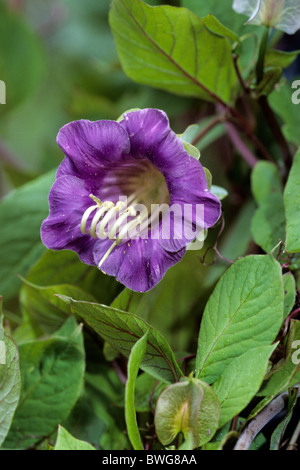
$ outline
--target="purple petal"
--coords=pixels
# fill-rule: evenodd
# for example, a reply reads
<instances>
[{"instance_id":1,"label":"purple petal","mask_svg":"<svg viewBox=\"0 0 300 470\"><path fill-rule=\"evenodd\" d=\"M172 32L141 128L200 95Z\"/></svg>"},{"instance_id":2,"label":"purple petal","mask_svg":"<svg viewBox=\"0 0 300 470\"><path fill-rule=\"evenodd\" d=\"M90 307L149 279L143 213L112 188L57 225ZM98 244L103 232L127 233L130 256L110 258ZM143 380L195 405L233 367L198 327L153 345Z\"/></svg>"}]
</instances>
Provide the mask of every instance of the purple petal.
<instances>
[{"instance_id":1,"label":"purple petal","mask_svg":"<svg viewBox=\"0 0 300 470\"><path fill-rule=\"evenodd\" d=\"M218 220L221 214L221 204L219 200L216 196L209 192L204 171L202 165L196 159L192 159L190 163L188 174L179 179L168 176L167 180L170 198L170 209L166 214L159 228L159 237L161 246L166 250L171 252L176 251L184 247L199 235L202 229L206 229L214 225ZM169 236L168 221L171 217L172 224L173 236Z\"/></svg>"},{"instance_id":2,"label":"purple petal","mask_svg":"<svg viewBox=\"0 0 300 470\"><path fill-rule=\"evenodd\" d=\"M56 173L56 179L62 176L75 176L80 177L80 173L77 169L76 167L71 160L67 157L65 157L59 166Z\"/></svg>"},{"instance_id":3,"label":"purple petal","mask_svg":"<svg viewBox=\"0 0 300 470\"><path fill-rule=\"evenodd\" d=\"M179 177L185 174L188 170L191 158L185 150L182 143L176 134L170 128L169 122L165 113L156 109L146 109L137 111L126 113L123 121L119 122L127 131L130 139L131 147L130 154L136 158L146 157L165 175L169 175L173 177Z\"/></svg>"},{"instance_id":4,"label":"purple petal","mask_svg":"<svg viewBox=\"0 0 300 470\"><path fill-rule=\"evenodd\" d=\"M208 191L207 181L204 170L200 162L194 158L190 158L188 170L180 179L172 178L169 174L167 177L167 181L169 192L171 202L180 200L186 202L194 202L199 194L202 194L203 191Z\"/></svg>"},{"instance_id":5,"label":"purple petal","mask_svg":"<svg viewBox=\"0 0 300 470\"><path fill-rule=\"evenodd\" d=\"M217 197L209 193L203 193L203 195L198 197L197 203L185 203L181 201L175 201L173 206L170 206L171 218L171 229L172 227L171 237L169 236L168 223L168 212L164 217L159 227L159 243L164 249L170 252L177 251L184 247L196 238L200 234L202 230L206 229L214 225L219 218L221 213L220 206L220 202ZM173 216L172 209L175 206L176 207L175 216Z\"/></svg>"},{"instance_id":6,"label":"purple petal","mask_svg":"<svg viewBox=\"0 0 300 470\"><path fill-rule=\"evenodd\" d=\"M110 170L106 170L105 168L101 168L101 170L95 173L91 176L86 177L82 180L88 184L90 189L90 193L96 196L101 200L110 200L114 202L118 201L120 194L120 190L117 185L115 187L111 185L106 185L106 180L109 175ZM63 176L74 176L82 179L80 173L75 166L71 160L66 156L58 168L56 175L57 179Z\"/></svg>"},{"instance_id":7,"label":"purple petal","mask_svg":"<svg viewBox=\"0 0 300 470\"><path fill-rule=\"evenodd\" d=\"M80 227L81 219L85 211L91 204L91 199L89 198L90 190L83 181L76 177L72 176L64 176L57 179L54 183L49 194L49 204L50 210L48 218L43 223L41 229L41 239L46 247L54 250L69 249L78 253L83 262L94 265L92 252L95 241L90 235L82 234Z\"/></svg>"},{"instance_id":8,"label":"purple petal","mask_svg":"<svg viewBox=\"0 0 300 470\"><path fill-rule=\"evenodd\" d=\"M185 252L184 249L174 253L169 253L162 249L157 240L149 240L135 239L123 245L116 246L100 268L106 273L115 277L118 281L134 291L143 292L150 290L162 279L168 269L181 260ZM97 266L113 242L108 240L99 240L94 247L94 259Z\"/></svg>"},{"instance_id":9,"label":"purple petal","mask_svg":"<svg viewBox=\"0 0 300 470\"><path fill-rule=\"evenodd\" d=\"M124 128L118 123L114 121L98 121L79 120L70 123L61 128L57 137L57 143L71 162L63 160L61 170L59 170L58 175L69 174L82 177L96 178L103 168L107 167L108 163L112 166L126 157L130 149L130 144L128 135Z\"/></svg>"}]
</instances>

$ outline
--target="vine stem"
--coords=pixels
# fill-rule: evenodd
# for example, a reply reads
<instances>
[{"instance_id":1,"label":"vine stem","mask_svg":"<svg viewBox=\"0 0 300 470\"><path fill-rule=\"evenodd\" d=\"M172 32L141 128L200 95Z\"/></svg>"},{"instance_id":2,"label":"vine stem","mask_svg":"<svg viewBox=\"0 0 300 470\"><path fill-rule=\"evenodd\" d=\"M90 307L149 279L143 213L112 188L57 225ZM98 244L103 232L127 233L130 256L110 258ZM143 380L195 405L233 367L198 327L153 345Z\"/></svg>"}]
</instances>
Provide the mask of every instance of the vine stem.
<instances>
[{"instance_id":1,"label":"vine stem","mask_svg":"<svg viewBox=\"0 0 300 470\"><path fill-rule=\"evenodd\" d=\"M234 125L240 129L253 144L265 159L272 162L274 161L268 151L263 144L251 130L249 124L239 112L233 108L228 109L227 113L221 105L217 106L217 110L220 114L210 121L207 126L198 133L192 141L192 145L195 145L202 139L217 125L221 123L225 123L227 130L230 129L229 136L236 147L239 151L246 162L252 169L258 161L258 160L254 154L247 147L236 131ZM232 115L235 115L236 119L234 119Z\"/></svg>"},{"instance_id":2,"label":"vine stem","mask_svg":"<svg viewBox=\"0 0 300 470\"><path fill-rule=\"evenodd\" d=\"M274 162L274 160L264 145L260 140L253 132L251 124L249 123L239 111L234 108L229 107L231 108L227 108L227 114L223 114L224 120L230 122L240 129L240 130L253 144L260 153L263 158L269 161ZM224 113L224 108L221 104L217 105L217 110ZM254 158L258 161L254 155L253 156Z\"/></svg>"},{"instance_id":3,"label":"vine stem","mask_svg":"<svg viewBox=\"0 0 300 470\"><path fill-rule=\"evenodd\" d=\"M287 175L292 165L293 159L289 145L283 133L276 116L270 105L266 96L261 96L258 100L260 107L272 133L282 153L284 167L282 172L283 180ZM266 27L260 46L259 55L256 69L257 77L257 84L263 79L265 59L268 44L269 32L269 27ZM249 106L248 108L246 97L249 93L249 90L243 78L238 65L238 54L233 54L233 61L237 77L239 81L243 91L241 98L246 110L249 111ZM255 141L255 145L259 147L265 158L271 160L264 149L262 147L259 141ZM254 134L249 136L252 141L257 139Z\"/></svg>"},{"instance_id":4,"label":"vine stem","mask_svg":"<svg viewBox=\"0 0 300 470\"><path fill-rule=\"evenodd\" d=\"M207 266L215 263L216 259L210 263L206 263L204 262L207 255L210 250L212 250L223 260L232 264L235 262L225 257L219 252L218 247L218 243L221 236L224 230L225 226L224 212L221 213L221 217L219 220L221 223L221 227L217 235L215 242L213 246L209 246L202 257L199 257L201 263L205 266Z\"/></svg>"},{"instance_id":5,"label":"vine stem","mask_svg":"<svg viewBox=\"0 0 300 470\"><path fill-rule=\"evenodd\" d=\"M282 411L283 411L286 406L288 398L288 390L280 395L276 398L268 405L246 426L244 430L241 434L233 450L248 450L251 444L259 432L276 416ZM294 386L298 389L297 391L297 396L300 396L300 383Z\"/></svg>"},{"instance_id":6,"label":"vine stem","mask_svg":"<svg viewBox=\"0 0 300 470\"><path fill-rule=\"evenodd\" d=\"M300 421L299 421L297 426L295 430L287 448L287 450L296 450L297 446L297 442L299 438L300 434Z\"/></svg>"},{"instance_id":7,"label":"vine stem","mask_svg":"<svg viewBox=\"0 0 300 470\"><path fill-rule=\"evenodd\" d=\"M195 145L203 138L217 125L221 123L226 119L225 115L218 115L208 123L206 127L199 132L195 137L192 142L192 145Z\"/></svg>"},{"instance_id":8,"label":"vine stem","mask_svg":"<svg viewBox=\"0 0 300 470\"><path fill-rule=\"evenodd\" d=\"M249 94L249 90L243 78L239 67L238 64L239 55L237 54L233 54L233 62L236 74L239 81L243 90L246 95Z\"/></svg>"},{"instance_id":9,"label":"vine stem","mask_svg":"<svg viewBox=\"0 0 300 470\"><path fill-rule=\"evenodd\" d=\"M254 168L258 161L256 157L247 146L244 142L235 128L232 124L227 122L226 124L226 128L228 133L228 135L233 145L238 151L250 168Z\"/></svg>"},{"instance_id":10,"label":"vine stem","mask_svg":"<svg viewBox=\"0 0 300 470\"><path fill-rule=\"evenodd\" d=\"M259 55L257 64L256 69L256 74L257 84L258 84L262 81L264 73L264 69L265 57L267 49L269 34L269 29L268 25L265 29L260 45Z\"/></svg>"},{"instance_id":11,"label":"vine stem","mask_svg":"<svg viewBox=\"0 0 300 470\"><path fill-rule=\"evenodd\" d=\"M264 145L260 140L251 130L244 127L239 121L235 120L231 120L231 122L235 124L246 136L253 144L261 154L263 158L269 161L274 162L274 160L269 152Z\"/></svg>"}]
</instances>

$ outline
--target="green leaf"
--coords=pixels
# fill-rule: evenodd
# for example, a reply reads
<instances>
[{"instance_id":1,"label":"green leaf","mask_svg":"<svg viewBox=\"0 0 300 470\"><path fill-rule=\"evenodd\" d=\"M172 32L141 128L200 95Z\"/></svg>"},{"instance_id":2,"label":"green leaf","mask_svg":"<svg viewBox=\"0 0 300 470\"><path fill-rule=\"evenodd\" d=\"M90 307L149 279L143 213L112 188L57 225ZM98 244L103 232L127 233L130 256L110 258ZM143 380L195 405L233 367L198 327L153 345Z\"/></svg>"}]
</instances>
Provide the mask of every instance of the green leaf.
<instances>
[{"instance_id":1,"label":"green leaf","mask_svg":"<svg viewBox=\"0 0 300 470\"><path fill-rule=\"evenodd\" d=\"M158 379L167 382L173 382L179 380L182 374L169 345L161 334L142 319L132 314L113 308L98 304L74 300L71 298L63 296L58 296L70 306L72 313L80 316L106 341L122 354L128 357L133 346L148 330L147 349L144 358L141 364L141 368Z\"/></svg>"},{"instance_id":2,"label":"green leaf","mask_svg":"<svg viewBox=\"0 0 300 470\"><path fill-rule=\"evenodd\" d=\"M276 84L279 82L282 75L282 68L278 67L269 67L264 70L264 74L262 79L258 85L255 89L253 93L253 95L256 99L261 96L266 96L270 94L274 89Z\"/></svg>"},{"instance_id":3,"label":"green leaf","mask_svg":"<svg viewBox=\"0 0 300 470\"><path fill-rule=\"evenodd\" d=\"M168 386L161 394L158 399L155 414L155 428L158 438L163 445L168 445L174 440L179 432L183 433L185 439L189 441L190 445L193 449L202 445L211 440L217 429L219 424L220 412L220 406L216 396L212 388L204 382L193 378L189 378L175 384Z\"/></svg>"},{"instance_id":4,"label":"green leaf","mask_svg":"<svg viewBox=\"0 0 300 470\"><path fill-rule=\"evenodd\" d=\"M212 176L211 172L207 168L203 167L205 174L206 179L208 188L210 191L212 184Z\"/></svg>"},{"instance_id":5,"label":"green leaf","mask_svg":"<svg viewBox=\"0 0 300 470\"><path fill-rule=\"evenodd\" d=\"M61 327L68 317L70 313L68 306L56 295L60 294L75 297L79 300L94 301L96 300L92 296L76 286L66 284L62 284L47 286L40 286L24 280L24 286L22 289L21 301L25 320L29 322L36 331L49 334L53 333Z\"/></svg>"},{"instance_id":6,"label":"green leaf","mask_svg":"<svg viewBox=\"0 0 300 470\"><path fill-rule=\"evenodd\" d=\"M293 97L294 93L298 93L297 90L293 90L292 83L284 81L280 86L276 87L274 91L269 95L268 99L272 108L278 115L283 121L283 131L285 136L289 142L293 143L298 146L300 146L300 135L299 131L300 123L300 119L299 106L295 105L293 101Z\"/></svg>"},{"instance_id":7,"label":"green leaf","mask_svg":"<svg viewBox=\"0 0 300 470\"><path fill-rule=\"evenodd\" d=\"M260 161L255 167L252 172L251 178L251 182L252 190L254 196L257 203L263 203L268 200L269 193L282 194L282 185L279 173L277 167L272 162Z\"/></svg>"},{"instance_id":8,"label":"green leaf","mask_svg":"<svg viewBox=\"0 0 300 470\"><path fill-rule=\"evenodd\" d=\"M265 383L259 393L259 396L265 396L271 399L278 394L282 393L300 381L300 374L299 361L297 357L297 350L299 350L300 342L300 321L295 320L291 320L291 324L286 347L286 358L275 367L273 372L269 379Z\"/></svg>"},{"instance_id":9,"label":"green leaf","mask_svg":"<svg viewBox=\"0 0 300 470\"><path fill-rule=\"evenodd\" d=\"M125 389L125 416L127 429L129 438L134 450L143 450L144 448L138 428L135 409L135 386L138 373L141 363L146 351L147 345L147 339L148 331L145 335L136 342L133 347L130 354L128 364L128 376Z\"/></svg>"},{"instance_id":10,"label":"green leaf","mask_svg":"<svg viewBox=\"0 0 300 470\"><path fill-rule=\"evenodd\" d=\"M210 13L204 17L204 15L202 16L202 20L206 21L205 22L206 27L214 33L225 38L225 37L229 39L234 42L238 42L239 40L238 36L225 26L216 18Z\"/></svg>"},{"instance_id":11,"label":"green leaf","mask_svg":"<svg viewBox=\"0 0 300 470\"><path fill-rule=\"evenodd\" d=\"M227 27L237 35L241 35L244 30L245 33L245 19L235 12L231 7L230 0L225 0L221 2L218 0L207 0L204 2L197 0L181 0L181 4L185 7L190 9L194 12L200 17L206 16L210 14L213 15Z\"/></svg>"},{"instance_id":12,"label":"green leaf","mask_svg":"<svg viewBox=\"0 0 300 470\"><path fill-rule=\"evenodd\" d=\"M261 447L265 446L267 442L267 440L263 433L261 432L255 437L251 444L249 448L250 452L252 450L256 451L258 450L262 450Z\"/></svg>"},{"instance_id":13,"label":"green leaf","mask_svg":"<svg viewBox=\"0 0 300 470\"><path fill-rule=\"evenodd\" d=\"M210 192L218 197L218 198L221 202L224 198L226 198L228 194L228 191L226 189L216 185L212 185L210 189Z\"/></svg>"},{"instance_id":14,"label":"green leaf","mask_svg":"<svg viewBox=\"0 0 300 470\"><path fill-rule=\"evenodd\" d=\"M274 164L269 162L261 161L255 167L252 172L251 179L252 191L258 206L251 223L251 229L255 242L267 252L271 252L280 240L285 240L285 216L283 202L282 184L278 170Z\"/></svg>"},{"instance_id":15,"label":"green leaf","mask_svg":"<svg viewBox=\"0 0 300 470\"><path fill-rule=\"evenodd\" d=\"M197 124L193 124L187 127L183 134L179 135L180 139L184 141L192 144L195 138L215 120L215 116L213 117L209 117L201 119L201 122ZM225 134L225 127L223 123L218 124L213 126L197 143L197 148L201 151L208 147Z\"/></svg>"},{"instance_id":16,"label":"green leaf","mask_svg":"<svg viewBox=\"0 0 300 470\"><path fill-rule=\"evenodd\" d=\"M228 28L238 35L240 35L243 30L245 30L245 19L232 10L230 0L225 0L221 2L218 0L207 0L204 2L197 0L181 0L181 4L185 7L190 9L194 12L200 17L206 16L210 14L213 15L220 21Z\"/></svg>"},{"instance_id":17,"label":"green leaf","mask_svg":"<svg viewBox=\"0 0 300 470\"><path fill-rule=\"evenodd\" d=\"M294 253L300 252L300 235L299 237L300 229L300 195L299 191L300 183L300 151L299 149L294 158L293 164L289 174L288 180L285 187L284 194L284 202L286 217L286 251Z\"/></svg>"},{"instance_id":18,"label":"green leaf","mask_svg":"<svg viewBox=\"0 0 300 470\"><path fill-rule=\"evenodd\" d=\"M284 319L288 316L292 309L295 303L296 295L296 286L295 279L292 273L288 272L283 275L284 289Z\"/></svg>"},{"instance_id":19,"label":"green leaf","mask_svg":"<svg viewBox=\"0 0 300 470\"><path fill-rule=\"evenodd\" d=\"M56 174L52 171L19 188L2 200L0 207L1 233L0 248L0 256L1 260L0 269L1 294L8 298L17 293L20 286L20 281L15 275L24 275L45 249L40 239L40 227L43 220L48 214L48 194Z\"/></svg>"},{"instance_id":20,"label":"green leaf","mask_svg":"<svg viewBox=\"0 0 300 470\"><path fill-rule=\"evenodd\" d=\"M41 286L45 286L59 284L70 284L77 285L79 280L85 276L89 267L80 261L76 253L68 250L54 251L46 250L28 273L26 277L28 281Z\"/></svg>"},{"instance_id":21,"label":"green leaf","mask_svg":"<svg viewBox=\"0 0 300 470\"><path fill-rule=\"evenodd\" d=\"M2 298L0 298L0 448L9 430L20 396L20 381L19 358L18 350L14 342L10 337L6 335L2 325Z\"/></svg>"},{"instance_id":22,"label":"green leaf","mask_svg":"<svg viewBox=\"0 0 300 470\"><path fill-rule=\"evenodd\" d=\"M107 450L131 449L130 444L127 438L124 411L124 386L121 381L114 368L110 364L106 362L99 346L99 339L96 335L84 334L85 349L87 352L87 365L84 380L84 389L67 419L60 424L78 439L88 442L98 449Z\"/></svg>"},{"instance_id":23,"label":"green leaf","mask_svg":"<svg viewBox=\"0 0 300 470\"><path fill-rule=\"evenodd\" d=\"M153 377L145 373L142 373L137 376L135 391L135 407L136 411L141 413L146 412L150 412L155 406L157 399L161 392L167 385L163 382L159 382Z\"/></svg>"},{"instance_id":24,"label":"green leaf","mask_svg":"<svg viewBox=\"0 0 300 470\"><path fill-rule=\"evenodd\" d=\"M280 446L285 432L288 425L291 420L293 412L297 402L297 389L290 389L289 392L288 402L286 415L280 423L276 427L271 436L270 446L270 450L280 450Z\"/></svg>"},{"instance_id":25,"label":"green leaf","mask_svg":"<svg viewBox=\"0 0 300 470\"><path fill-rule=\"evenodd\" d=\"M75 438L65 429L61 426L59 426L58 431L57 439L55 445L54 450L85 450L83 451L92 450L96 450L92 445L87 442L79 440Z\"/></svg>"},{"instance_id":26,"label":"green leaf","mask_svg":"<svg viewBox=\"0 0 300 470\"><path fill-rule=\"evenodd\" d=\"M125 288L110 306L136 315L142 318L148 323L160 331L173 348L179 351L187 351L191 341L194 337L194 332L198 327L197 312L198 306L204 294L202 287L205 280L205 272L201 264L193 251L187 251L182 261L173 269L169 270L159 284L149 291L145 293L137 293ZM160 312L164 312L163 316Z\"/></svg>"},{"instance_id":27,"label":"green leaf","mask_svg":"<svg viewBox=\"0 0 300 470\"><path fill-rule=\"evenodd\" d=\"M265 61L265 67L275 67L286 68L290 66L297 58L300 53L300 51L298 50L290 52L282 51L274 49L270 49L266 52Z\"/></svg>"},{"instance_id":28,"label":"green leaf","mask_svg":"<svg viewBox=\"0 0 300 470\"><path fill-rule=\"evenodd\" d=\"M188 126L182 134L178 134L178 137L184 142L192 144L192 143L194 139L200 131L200 126L197 124L192 124Z\"/></svg>"},{"instance_id":29,"label":"green leaf","mask_svg":"<svg viewBox=\"0 0 300 470\"><path fill-rule=\"evenodd\" d=\"M57 427L69 414L81 393L85 364L82 332L75 322L74 318L70 318L61 330L52 338L24 343L19 346L21 378L22 387L20 401L11 427L3 446L7 449L25 449L33 445L53 432Z\"/></svg>"},{"instance_id":30,"label":"green leaf","mask_svg":"<svg viewBox=\"0 0 300 470\"><path fill-rule=\"evenodd\" d=\"M236 81L236 77L231 54L231 46L228 39L215 33L211 28L212 21L216 25L216 20L209 17L199 20L189 9L167 6L151 7L139 0L113 0L111 5L110 18L110 23L114 36L119 56L123 67L128 76L137 82L166 90L180 95L195 96L210 101L222 101L228 103L232 97L232 89Z\"/></svg>"},{"instance_id":31,"label":"green leaf","mask_svg":"<svg viewBox=\"0 0 300 470\"><path fill-rule=\"evenodd\" d=\"M34 284L41 286L49 286L61 284L71 284L78 287L92 295L103 304L110 304L116 296L121 290L120 285L113 278L102 273L99 269L87 265L81 262L77 254L69 250L65 250L57 251L47 250L40 258L30 270L26 276L26 280Z\"/></svg>"},{"instance_id":32,"label":"green leaf","mask_svg":"<svg viewBox=\"0 0 300 470\"><path fill-rule=\"evenodd\" d=\"M232 8L232 4L231 0L207 0L203 1L197 0L181 0L181 6L188 8L195 13L201 18L211 14L219 20L227 28L235 35L239 37L240 41L237 45L237 49L236 50L239 55L241 60L242 68L250 72L251 66L254 62L258 51L258 46L261 34L261 30L254 26L246 24L246 18L241 15L236 13Z\"/></svg>"},{"instance_id":33,"label":"green leaf","mask_svg":"<svg viewBox=\"0 0 300 470\"><path fill-rule=\"evenodd\" d=\"M253 348L270 344L275 338L280 328L283 318L283 284L280 264L270 255L251 255L237 261L226 271L217 284L205 307L200 329L196 362L196 373L198 377L209 383L214 383L234 358Z\"/></svg>"},{"instance_id":34,"label":"green leaf","mask_svg":"<svg viewBox=\"0 0 300 470\"><path fill-rule=\"evenodd\" d=\"M269 357L277 345L263 346L257 348L253 348L236 358L227 366L222 374L213 386L221 406L221 411L220 426L224 425L246 407L258 391L265 375L267 369Z\"/></svg>"},{"instance_id":35,"label":"green leaf","mask_svg":"<svg viewBox=\"0 0 300 470\"><path fill-rule=\"evenodd\" d=\"M196 147L189 143L182 140L183 145L188 154L193 157L197 160L201 159L200 158L200 153L198 149Z\"/></svg>"}]
</instances>

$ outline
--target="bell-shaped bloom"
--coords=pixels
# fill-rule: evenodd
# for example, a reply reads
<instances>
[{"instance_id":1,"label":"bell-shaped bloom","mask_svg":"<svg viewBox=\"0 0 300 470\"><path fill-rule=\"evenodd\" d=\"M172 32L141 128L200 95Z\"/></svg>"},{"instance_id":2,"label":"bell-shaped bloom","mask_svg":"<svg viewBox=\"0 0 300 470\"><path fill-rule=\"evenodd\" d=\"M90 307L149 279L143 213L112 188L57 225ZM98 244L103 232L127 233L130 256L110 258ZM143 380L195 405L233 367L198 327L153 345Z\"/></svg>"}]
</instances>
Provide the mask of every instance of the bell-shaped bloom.
<instances>
[{"instance_id":1,"label":"bell-shaped bloom","mask_svg":"<svg viewBox=\"0 0 300 470\"><path fill-rule=\"evenodd\" d=\"M103 120L93 122L81 120L67 124L58 133L57 142L66 156L57 170L56 179L49 193L49 216L41 226L41 238L46 247L55 250L68 249L77 252L83 262L96 266L104 272L116 277L118 281L133 290L143 292L152 288L160 281L168 269L183 258L187 245L204 230L214 225L220 215L220 200L209 192L204 171L199 161L188 154L178 136L171 130L165 113L156 109L145 109L126 113L120 122Z\"/></svg>"},{"instance_id":2,"label":"bell-shaped bloom","mask_svg":"<svg viewBox=\"0 0 300 470\"><path fill-rule=\"evenodd\" d=\"M233 4L233 8L236 12L244 14L249 17L249 23L269 26L283 31L289 34L294 34L300 27L300 4L299 0L234 0Z\"/></svg>"}]
</instances>

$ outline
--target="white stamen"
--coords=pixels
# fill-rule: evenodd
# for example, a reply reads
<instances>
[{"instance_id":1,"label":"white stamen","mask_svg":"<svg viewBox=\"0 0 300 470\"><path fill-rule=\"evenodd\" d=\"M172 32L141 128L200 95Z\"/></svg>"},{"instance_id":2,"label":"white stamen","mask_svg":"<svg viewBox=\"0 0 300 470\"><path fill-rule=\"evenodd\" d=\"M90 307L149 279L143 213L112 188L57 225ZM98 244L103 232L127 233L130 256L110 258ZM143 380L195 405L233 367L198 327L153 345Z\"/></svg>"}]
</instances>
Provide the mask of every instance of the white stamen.
<instances>
[{"instance_id":1,"label":"white stamen","mask_svg":"<svg viewBox=\"0 0 300 470\"><path fill-rule=\"evenodd\" d=\"M148 219L148 211L146 210L133 220L126 224L119 233L118 238L118 240L121 240L127 237L130 231L131 230L138 226L142 224L144 220Z\"/></svg>"},{"instance_id":2,"label":"white stamen","mask_svg":"<svg viewBox=\"0 0 300 470\"><path fill-rule=\"evenodd\" d=\"M114 224L108 234L108 238L110 239L114 239L116 235L118 228L120 227L124 220L126 220L128 216L136 216L136 211L133 206L130 206L127 210L123 212ZM127 223L125 226L128 225Z\"/></svg>"},{"instance_id":3,"label":"white stamen","mask_svg":"<svg viewBox=\"0 0 300 470\"><path fill-rule=\"evenodd\" d=\"M98 266L100 269L102 265L109 255L113 249L117 244L117 241L115 241L110 247L100 261L98 265Z\"/></svg>"},{"instance_id":4,"label":"white stamen","mask_svg":"<svg viewBox=\"0 0 300 470\"><path fill-rule=\"evenodd\" d=\"M98 238L106 238L105 229L107 225L116 212L118 212L123 209L127 205L122 201L118 201L117 204L108 211L101 222L100 223L98 227L98 232L97 234Z\"/></svg>"},{"instance_id":5,"label":"white stamen","mask_svg":"<svg viewBox=\"0 0 300 470\"><path fill-rule=\"evenodd\" d=\"M94 216L92 221L90 229L90 233L93 238L97 238L96 229L98 223L100 219L104 214L107 210L111 209L114 205L112 202L108 201L105 201Z\"/></svg>"},{"instance_id":6,"label":"white stamen","mask_svg":"<svg viewBox=\"0 0 300 470\"><path fill-rule=\"evenodd\" d=\"M89 233L86 229L86 224L89 217L91 213L95 210L99 208L98 204L93 206L90 206L84 213L82 218L81 221L80 229L82 233L86 234Z\"/></svg>"}]
</instances>

